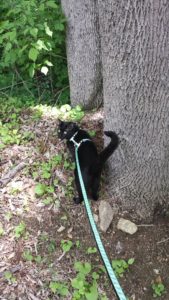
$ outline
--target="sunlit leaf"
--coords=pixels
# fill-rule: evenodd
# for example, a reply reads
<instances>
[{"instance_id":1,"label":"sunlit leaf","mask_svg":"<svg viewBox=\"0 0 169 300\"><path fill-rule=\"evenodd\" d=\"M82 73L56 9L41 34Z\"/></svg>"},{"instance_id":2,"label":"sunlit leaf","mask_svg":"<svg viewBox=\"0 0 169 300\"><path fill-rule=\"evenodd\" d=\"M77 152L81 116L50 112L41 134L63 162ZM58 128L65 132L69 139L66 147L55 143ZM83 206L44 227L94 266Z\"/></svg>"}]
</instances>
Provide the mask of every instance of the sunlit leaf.
<instances>
[{"instance_id":1,"label":"sunlit leaf","mask_svg":"<svg viewBox=\"0 0 169 300\"><path fill-rule=\"evenodd\" d=\"M29 55L28 53L29 59L30 59L35 62L37 59L39 52L37 49L32 47L29 51Z\"/></svg>"}]
</instances>

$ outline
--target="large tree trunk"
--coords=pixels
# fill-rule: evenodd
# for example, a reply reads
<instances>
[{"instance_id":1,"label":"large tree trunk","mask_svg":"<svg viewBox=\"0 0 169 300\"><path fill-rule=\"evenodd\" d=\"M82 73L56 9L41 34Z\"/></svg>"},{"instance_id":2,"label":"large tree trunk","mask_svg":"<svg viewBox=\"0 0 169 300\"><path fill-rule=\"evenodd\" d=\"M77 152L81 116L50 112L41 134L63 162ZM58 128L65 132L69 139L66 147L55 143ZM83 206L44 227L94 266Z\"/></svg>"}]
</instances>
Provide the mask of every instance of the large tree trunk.
<instances>
[{"instance_id":1,"label":"large tree trunk","mask_svg":"<svg viewBox=\"0 0 169 300\"><path fill-rule=\"evenodd\" d=\"M154 209L159 203L165 205L169 200L169 24L169 1L165 0L132 0L120 0L122 1L109 0L105 1L99 0L100 27L103 71L104 106L105 110L105 130L110 129L115 130L119 134L121 141L119 148L113 156L111 160L111 165L109 171L109 191L111 195L115 196L119 199L123 209L132 210L140 217L145 218L152 216Z\"/></svg>"},{"instance_id":2,"label":"large tree trunk","mask_svg":"<svg viewBox=\"0 0 169 300\"><path fill-rule=\"evenodd\" d=\"M100 106L103 100L102 91L101 61L99 29L97 0L87 0L83 1L71 0L62 0L62 7L66 17L67 17L67 47L68 67L70 86L70 92L71 100L73 105L80 104L86 108L94 108Z\"/></svg>"},{"instance_id":3,"label":"large tree trunk","mask_svg":"<svg viewBox=\"0 0 169 300\"><path fill-rule=\"evenodd\" d=\"M104 0L93 0L79 1L62 0L63 9L68 20L68 56L71 97L74 104L80 103L88 107L93 107L102 102L102 77L103 79L103 86L105 117L105 129L111 129L119 133L121 144L110 160L109 177L109 192L112 197L116 197L124 210L131 210L138 216L145 218L152 216L155 207L159 204L166 205L169 200L169 72L169 0Z\"/></svg>"}]
</instances>

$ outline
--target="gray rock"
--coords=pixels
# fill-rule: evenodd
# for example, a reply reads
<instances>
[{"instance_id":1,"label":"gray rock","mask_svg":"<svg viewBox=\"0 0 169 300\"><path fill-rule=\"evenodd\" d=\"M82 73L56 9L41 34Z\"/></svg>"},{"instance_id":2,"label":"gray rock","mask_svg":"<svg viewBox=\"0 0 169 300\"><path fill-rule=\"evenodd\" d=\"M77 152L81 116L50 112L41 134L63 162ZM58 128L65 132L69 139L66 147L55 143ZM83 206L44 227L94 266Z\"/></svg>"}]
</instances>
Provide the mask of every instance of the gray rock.
<instances>
[{"instance_id":1,"label":"gray rock","mask_svg":"<svg viewBox=\"0 0 169 300\"><path fill-rule=\"evenodd\" d=\"M101 201L99 207L100 226L100 229L104 232L106 232L110 225L112 221L114 213L113 214L113 210L109 203L105 201Z\"/></svg>"},{"instance_id":2,"label":"gray rock","mask_svg":"<svg viewBox=\"0 0 169 300\"><path fill-rule=\"evenodd\" d=\"M126 219L122 218L120 218L117 225L117 229L119 229L124 232L127 233L131 234L131 235L135 233L138 229L137 225L134 223Z\"/></svg>"}]
</instances>

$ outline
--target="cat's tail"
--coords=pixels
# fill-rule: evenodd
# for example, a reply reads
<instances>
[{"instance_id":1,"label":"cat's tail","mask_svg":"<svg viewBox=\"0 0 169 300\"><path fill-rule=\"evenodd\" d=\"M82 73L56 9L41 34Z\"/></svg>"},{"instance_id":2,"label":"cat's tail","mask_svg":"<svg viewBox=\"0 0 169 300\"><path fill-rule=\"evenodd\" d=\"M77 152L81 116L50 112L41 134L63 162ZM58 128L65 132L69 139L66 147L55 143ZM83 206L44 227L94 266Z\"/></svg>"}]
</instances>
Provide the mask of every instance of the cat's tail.
<instances>
[{"instance_id":1,"label":"cat's tail","mask_svg":"<svg viewBox=\"0 0 169 300\"><path fill-rule=\"evenodd\" d=\"M104 131L104 134L112 139L111 140L110 142L105 148L99 155L99 159L102 166L110 156L111 156L118 146L120 141L119 142L119 138L115 132L111 131Z\"/></svg>"}]
</instances>

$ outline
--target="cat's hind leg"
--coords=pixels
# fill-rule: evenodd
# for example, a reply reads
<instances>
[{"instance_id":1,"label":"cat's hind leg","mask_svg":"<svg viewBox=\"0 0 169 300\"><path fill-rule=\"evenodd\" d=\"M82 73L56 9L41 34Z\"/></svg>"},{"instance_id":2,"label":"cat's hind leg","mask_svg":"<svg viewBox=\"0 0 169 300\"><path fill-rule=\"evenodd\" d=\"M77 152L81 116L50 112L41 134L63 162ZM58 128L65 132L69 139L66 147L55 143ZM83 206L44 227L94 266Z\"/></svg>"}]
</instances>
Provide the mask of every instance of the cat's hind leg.
<instances>
[{"instance_id":1,"label":"cat's hind leg","mask_svg":"<svg viewBox=\"0 0 169 300\"><path fill-rule=\"evenodd\" d=\"M97 176L93 178L92 182L91 191L92 199L96 201L98 200L99 196L100 179L100 176Z\"/></svg>"},{"instance_id":2,"label":"cat's hind leg","mask_svg":"<svg viewBox=\"0 0 169 300\"><path fill-rule=\"evenodd\" d=\"M74 197L73 199L76 204L80 204L83 200L83 196L80 183L79 180L79 178L78 173L76 168L75 171L75 181L78 194L78 197ZM87 170L86 171L82 170L82 176L84 184L86 191L87 195L88 194L89 184L89 180L90 180Z\"/></svg>"}]
</instances>

